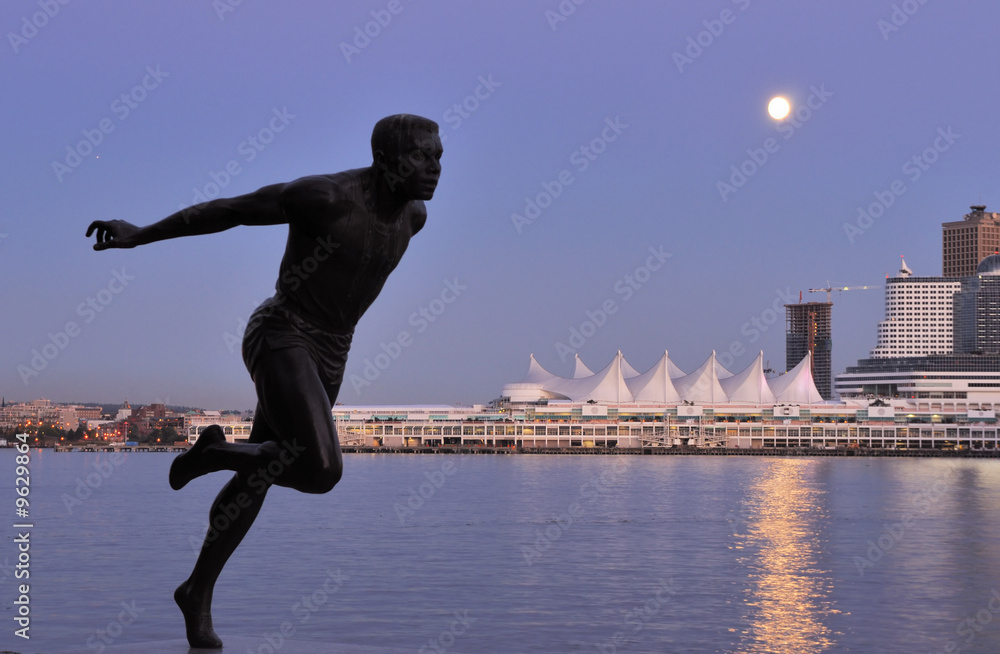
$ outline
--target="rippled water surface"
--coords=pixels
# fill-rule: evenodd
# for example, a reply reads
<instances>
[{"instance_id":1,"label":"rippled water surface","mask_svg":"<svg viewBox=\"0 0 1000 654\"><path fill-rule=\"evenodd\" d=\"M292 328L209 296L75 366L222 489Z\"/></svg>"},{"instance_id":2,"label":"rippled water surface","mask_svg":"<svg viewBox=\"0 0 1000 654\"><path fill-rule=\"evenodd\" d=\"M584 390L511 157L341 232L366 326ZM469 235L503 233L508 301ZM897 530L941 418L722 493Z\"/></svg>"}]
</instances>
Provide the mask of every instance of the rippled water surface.
<instances>
[{"instance_id":1,"label":"rippled water surface","mask_svg":"<svg viewBox=\"0 0 1000 654\"><path fill-rule=\"evenodd\" d=\"M1000 642L1000 461L684 456L498 456L348 455L344 480L330 495L309 496L274 488L254 528L223 573L215 594L215 624L219 633L263 638L282 629L299 639L457 652L724 652L802 654L824 652L997 652ZM175 493L165 483L170 454L136 453L113 465L109 454L31 452L31 641L14 637L15 561L13 451L0 451L1 511L9 516L0 553L1 648L24 652L96 652L101 645L179 638L184 630L170 593L189 572L207 525L207 505L226 479L225 473L210 475ZM139 617L122 616L124 602Z\"/></svg>"}]
</instances>

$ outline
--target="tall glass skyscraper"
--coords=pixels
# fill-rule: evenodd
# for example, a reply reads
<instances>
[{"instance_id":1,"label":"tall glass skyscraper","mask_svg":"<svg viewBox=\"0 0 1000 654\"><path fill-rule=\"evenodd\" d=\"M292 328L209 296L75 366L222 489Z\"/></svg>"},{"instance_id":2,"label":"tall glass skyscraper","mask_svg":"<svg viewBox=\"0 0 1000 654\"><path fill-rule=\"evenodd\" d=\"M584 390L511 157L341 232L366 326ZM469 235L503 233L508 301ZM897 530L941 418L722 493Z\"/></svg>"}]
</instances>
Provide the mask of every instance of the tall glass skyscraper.
<instances>
[{"instance_id":1,"label":"tall glass skyscraper","mask_svg":"<svg viewBox=\"0 0 1000 654\"><path fill-rule=\"evenodd\" d=\"M985 258L979 263L975 275L962 279L961 290L953 297L954 333L954 352L960 354L1000 355L1000 254L994 254Z\"/></svg>"}]
</instances>

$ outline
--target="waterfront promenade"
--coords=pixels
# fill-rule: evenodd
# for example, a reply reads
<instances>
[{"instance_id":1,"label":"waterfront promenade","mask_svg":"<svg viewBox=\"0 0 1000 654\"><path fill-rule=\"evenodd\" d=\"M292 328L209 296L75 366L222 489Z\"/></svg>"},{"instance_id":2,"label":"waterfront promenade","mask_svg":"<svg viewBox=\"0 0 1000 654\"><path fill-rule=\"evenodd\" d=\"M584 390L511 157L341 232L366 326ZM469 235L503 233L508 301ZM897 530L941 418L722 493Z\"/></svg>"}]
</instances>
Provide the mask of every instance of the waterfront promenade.
<instances>
[{"instance_id":1,"label":"waterfront promenade","mask_svg":"<svg viewBox=\"0 0 1000 654\"><path fill-rule=\"evenodd\" d=\"M678 446L670 447L519 447L463 446L454 445L442 446L376 446L342 445L342 452L346 454L459 454L498 455L634 455L671 456L753 456L842 457L875 457L996 459L1000 457L1000 450L991 449L885 448L846 447L828 448L787 447L749 448ZM164 452L177 453L187 450L190 445L122 446L64 446L54 447L55 452Z\"/></svg>"},{"instance_id":2,"label":"waterfront promenade","mask_svg":"<svg viewBox=\"0 0 1000 654\"><path fill-rule=\"evenodd\" d=\"M515 448L445 446L438 447L342 446L343 453L386 454L485 454L508 455L524 454L561 455L608 455L699 456L704 455L727 456L758 456L843 457L847 456L870 457L929 457L952 458L1000 458L1000 450L888 449L860 448L780 448L668 447L627 448L623 447Z\"/></svg>"}]
</instances>

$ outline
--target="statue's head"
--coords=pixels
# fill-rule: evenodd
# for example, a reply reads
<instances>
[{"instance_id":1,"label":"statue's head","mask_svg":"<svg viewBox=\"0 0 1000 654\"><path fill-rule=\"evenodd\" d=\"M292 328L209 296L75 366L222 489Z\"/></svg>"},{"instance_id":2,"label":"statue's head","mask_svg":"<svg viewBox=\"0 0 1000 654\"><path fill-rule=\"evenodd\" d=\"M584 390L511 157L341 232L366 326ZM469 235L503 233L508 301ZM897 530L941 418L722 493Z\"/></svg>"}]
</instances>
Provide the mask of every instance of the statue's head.
<instances>
[{"instance_id":1,"label":"statue's head","mask_svg":"<svg viewBox=\"0 0 1000 654\"><path fill-rule=\"evenodd\" d=\"M443 150L438 131L438 124L430 119L410 114L397 114L380 119L374 127L371 140L374 168L381 173L391 192L406 199L428 200L432 197L440 175L440 160Z\"/></svg>"}]
</instances>

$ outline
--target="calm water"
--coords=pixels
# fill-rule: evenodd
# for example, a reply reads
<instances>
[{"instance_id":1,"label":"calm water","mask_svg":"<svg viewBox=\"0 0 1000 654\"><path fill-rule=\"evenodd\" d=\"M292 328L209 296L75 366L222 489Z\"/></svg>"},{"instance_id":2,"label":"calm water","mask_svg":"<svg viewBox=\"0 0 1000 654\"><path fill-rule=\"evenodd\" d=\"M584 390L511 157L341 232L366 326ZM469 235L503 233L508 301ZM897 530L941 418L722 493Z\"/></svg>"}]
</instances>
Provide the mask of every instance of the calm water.
<instances>
[{"instance_id":1,"label":"calm water","mask_svg":"<svg viewBox=\"0 0 1000 654\"><path fill-rule=\"evenodd\" d=\"M220 633L262 638L291 628L300 640L371 644L429 652L906 652L997 652L1000 644L1000 461L880 460L828 458L349 455L344 480L330 495L313 497L275 488L254 528L221 577L215 598L215 626ZM115 644L182 637L183 627L170 593L188 573L207 525L207 505L225 479L222 473L197 480L180 492L170 491L165 478L172 454L130 454L116 467L108 454L31 452L31 642L13 635L14 578L0 571L1 649L45 653L98 651L100 629L114 636ZM15 562L13 451L0 451L1 512L8 516L0 561Z\"/></svg>"}]
</instances>

